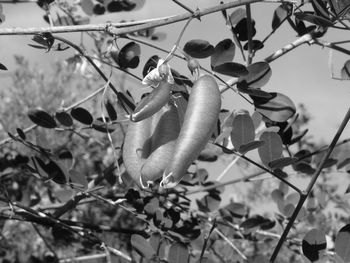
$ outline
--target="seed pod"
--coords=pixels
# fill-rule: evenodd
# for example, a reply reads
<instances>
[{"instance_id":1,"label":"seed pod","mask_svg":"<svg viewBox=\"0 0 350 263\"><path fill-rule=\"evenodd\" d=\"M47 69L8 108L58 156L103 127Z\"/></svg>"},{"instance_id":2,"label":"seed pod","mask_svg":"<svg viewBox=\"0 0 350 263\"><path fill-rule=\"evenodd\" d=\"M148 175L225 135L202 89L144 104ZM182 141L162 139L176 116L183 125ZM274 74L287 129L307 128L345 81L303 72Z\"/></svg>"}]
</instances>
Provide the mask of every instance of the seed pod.
<instances>
[{"instance_id":1,"label":"seed pod","mask_svg":"<svg viewBox=\"0 0 350 263\"><path fill-rule=\"evenodd\" d=\"M148 118L142 121L138 122L130 122L127 129L123 147L123 159L125 167L127 172L139 186L140 171L146 159L149 155L151 151L151 143L150 139L151 135L152 119Z\"/></svg>"},{"instance_id":2,"label":"seed pod","mask_svg":"<svg viewBox=\"0 0 350 263\"><path fill-rule=\"evenodd\" d=\"M152 182L162 177L162 175L165 169L170 162L173 155L176 140L179 134L180 130L180 124L177 109L174 105L169 103L160 110L160 114L155 114L153 118L153 125L154 131L152 135L152 152L142 167L141 172L141 184L146 187L148 186L148 182L151 181Z\"/></svg>"},{"instance_id":3,"label":"seed pod","mask_svg":"<svg viewBox=\"0 0 350 263\"><path fill-rule=\"evenodd\" d=\"M140 121L144 119L148 118L154 114L158 111L169 101L170 97L170 89L171 87L169 83L165 81L161 81L159 85L148 95L140 101L135 110L131 115L130 117L131 121L136 122Z\"/></svg>"},{"instance_id":4,"label":"seed pod","mask_svg":"<svg viewBox=\"0 0 350 263\"><path fill-rule=\"evenodd\" d=\"M183 126L181 128L179 136L175 146L174 153L170 163L163 174L163 179L160 185L166 188L175 187L185 174L190 165L198 156L200 152L208 142L217 124L221 106L221 96L218 85L212 76L208 75L203 75L193 85L189 98L188 104L184 118Z\"/></svg>"}]
</instances>

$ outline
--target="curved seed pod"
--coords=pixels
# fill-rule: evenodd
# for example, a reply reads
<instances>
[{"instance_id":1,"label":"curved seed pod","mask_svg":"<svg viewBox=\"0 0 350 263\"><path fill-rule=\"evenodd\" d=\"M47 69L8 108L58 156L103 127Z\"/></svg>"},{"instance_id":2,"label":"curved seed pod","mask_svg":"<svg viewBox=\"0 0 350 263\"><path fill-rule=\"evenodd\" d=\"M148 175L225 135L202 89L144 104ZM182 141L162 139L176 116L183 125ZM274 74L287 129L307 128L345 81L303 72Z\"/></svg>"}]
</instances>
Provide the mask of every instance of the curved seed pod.
<instances>
[{"instance_id":1,"label":"curved seed pod","mask_svg":"<svg viewBox=\"0 0 350 263\"><path fill-rule=\"evenodd\" d=\"M217 124L221 106L221 94L218 85L212 76L208 75L203 75L195 82L190 94L188 104L179 136L174 149L174 154L169 165L166 169L163 175L163 179L160 185L166 188L175 187L185 174L188 168L191 164L198 156L200 152L208 142Z\"/></svg>"},{"instance_id":2,"label":"curved seed pod","mask_svg":"<svg viewBox=\"0 0 350 263\"><path fill-rule=\"evenodd\" d=\"M169 101L170 97L170 92L171 86L168 82L164 81L161 81L159 85L147 96L140 101L135 110L131 115L130 117L131 121L136 122L140 121L149 117L156 113L158 111Z\"/></svg>"},{"instance_id":3,"label":"curved seed pod","mask_svg":"<svg viewBox=\"0 0 350 263\"><path fill-rule=\"evenodd\" d=\"M130 122L127 129L124 141L123 150L123 154L122 152L125 167L127 172L138 185L140 185L140 174L141 168L148 157L151 151L151 139L150 141L151 134L152 120L153 119L149 118L142 121L136 123Z\"/></svg>"},{"instance_id":4,"label":"curved seed pod","mask_svg":"<svg viewBox=\"0 0 350 263\"><path fill-rule=\"evenodd\" d=\"M170 162L172 158L176 140L178 137L180 130L180 124L177 109L174 104L169 104L163 107L157 114L153 115L153 121L154 131L152 135L152 152L144 164L141 169L141 185L148 187L148 182L151 181L152 182L162 177L162 175L165 169Z\"/></svg>"}]
</instances>

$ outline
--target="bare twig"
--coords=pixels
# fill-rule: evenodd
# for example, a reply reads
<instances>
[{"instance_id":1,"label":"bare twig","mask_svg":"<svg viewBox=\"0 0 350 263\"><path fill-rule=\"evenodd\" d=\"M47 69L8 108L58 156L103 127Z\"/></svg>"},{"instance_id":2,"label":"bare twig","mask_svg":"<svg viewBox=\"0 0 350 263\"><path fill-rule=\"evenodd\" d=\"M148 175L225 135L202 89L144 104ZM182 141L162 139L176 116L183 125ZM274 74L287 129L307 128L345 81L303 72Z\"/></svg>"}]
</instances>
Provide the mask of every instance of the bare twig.
<instances>
[{"instance_id":1,"label":"bare twig","mask_svg":"<svg viewBox=\"0 0 350 263\"><path fill-rule=\"evenodd\" d=\"M203 258L204 253L207 246L208 241L211 234L215 228L216 226L216 219L214 218L212 225L209 231L204 238L204 242L200 256L199 263L201 263Z\"/></svg>"},{"instance_id":2,"label":"bare twig","mask_svg":"<svg viewBox=\"0 0 350 263\"><path fill-rule=\"evenodd\" d=\"M230 245L233 249L244 261L248 261L248 259L235 245L232 241L225 236L222 232L217 229L214 229L215 232Z\"/></svg>"},{"instance_id":3,"label":"bare twig","mask_svg":"<svg viewBox=\"0 0 350 263\"><path fill-rule=\"evenodd\" d=\"M350 108L349 108L340 126L327 150L327 151L314 174L311 179L305 191L301 195L298 203L286 227L283 232L281 237L278 242L270 259L270 262L274 262L283 244L301 209L304 203L308 197L311 192L313 187L317 180L325 164L337 143L350 118Z\"/></svg>"}]
</instances>

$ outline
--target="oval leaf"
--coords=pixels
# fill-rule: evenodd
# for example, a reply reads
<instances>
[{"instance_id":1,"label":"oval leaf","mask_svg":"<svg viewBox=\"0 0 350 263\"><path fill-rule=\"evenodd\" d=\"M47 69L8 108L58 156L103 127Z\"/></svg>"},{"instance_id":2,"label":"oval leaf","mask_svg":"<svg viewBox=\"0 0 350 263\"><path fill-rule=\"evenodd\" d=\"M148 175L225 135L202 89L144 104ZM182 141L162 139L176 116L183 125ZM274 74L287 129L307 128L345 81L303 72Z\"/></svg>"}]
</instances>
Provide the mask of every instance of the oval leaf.
<instances>
[{"instance_id":1,"label":"oval leaf","mask_svg":"<svg viewBox=\"0 0 350 263\"><path fill-rule=\"evenodd\" d=\"M279 27L282 22L289 16L292 10L292 6L289 4L281 4L274 12L272 23L272 29L275 30Z\"/></svg>"},{"instance_id":2,"label":"oval leaf","mask_svg":"<svg viewBox=\"0 0 350 263\"><path fill-rule=\"evenodd\" d=\"M62 111L60 111L55 113L55 116L58 122L63 125L69 127L73 125L73 120L71 116L66 112Z\"/></svg>"},{"instance_id":3,"label":"oval leaf","mask_svg":"<svg viewBox=\"0 0 350 263\"><path fill-rule=\"evenodd\" d=\"M211 66L214 67L218 65L222 64L226 62L230 62L233 60L235 53L235 45L232 41L231 39L224 39L217 44L214 49L214 53L211 56Z\"/></svg>"},{"instance_id":4,"label":"oval leaf","mask_svg":"<svg viewBox=\"0 0 350 263\"><path fill-rule=\"evenodd\" d=\"M28 116L32 122L39 126L46 128L56 128L57 126L57 125L54 119L50 114L45 111L38 109L33 109L35 110L31 110L28 112Z\"/></svg>"},{"instance_id":5,"label":"oval leaf","mask_svg":"<svg viewBox=\"0 0 350 263\"><path fill-rule=\"evenodd\" d=\"M349 262L350 260L350 251L349 247L350 241L350 224L347 224L347 225L341 228L338 233L335 242L335 250L338 255L345 261L343 262Z\"/></svg>"},{"instance_id":6,"label":"oval leaf","mask_svg":"<svg viewBox=\"0 0 350 263\"><path fill-rule=\"evenodd\" d=\"M272 169L282 168L289 165L293 164L298 160L297 158L289 157L284 157L277 159L270 162L269 162L268 166Z\"/></svg>"},{"instance_id":7,"label":"oval leaf","mask_svg":"<svg viewBox=\"0 0 350 263\"><path fill-rule=\"evenodd\" d=\"M199 39L195 39L187 42L184 47L184 51L191 56L195 58L205 58L211 56L214 52L214 48L208 41Z\"/></svg>"},{"instance_id":8,"label":"oval leaf","mask_svg":"<svg viewBox=\"0 0 350 263\"><path fill-rule=\"evenodd\" d=\"M81 3L80 4L82 9L86 14L90 16L93 15L94 4L92 0L83 0L79 2Z\"/></svg>"},{"instance_id":9,"label":"oval leaf","mask_svg":"<svg viewBox=\"0 0 350 263\"><path fill-rule=\"evenodd\" d=\"M326 239L324 232L317 229L311 229L305 236L302 242L302 249L303 253L309 260L313 262L318 260L320 257L320 253L324 250L325 250L327 246Z\"/></svg>"},{"instance_id":10,"label":"oval leaf","mask_svg":"<svg viewBox=\"0 0 350 263\"><path fill-rule=\"evenodd\" d=\"M257 111L264 116L273 121L280 122L285 122L295 114L296 110L295 104L293 102L290 98L283 94L275 92L271 93L272 97L272 98L267 100L267 102L256 97L253 97L255 108L256 106L256 111Z\"/></svg>"},{"instance_id":11,"label":"oval leaf","mask_svg":"<svg viewBox=\"0 0 350 263\"><path fill-rule=\"evenodd\" d=\"M232 62L226 62L226 63L213 67L213 71L218 72L218 73L234 77L237 77L244 76L248 74L248 72L247 68L243 65L238 63Z\"/></svg>"},{"instance_id":12,"label":"oval leaf","mask_svg":"<svg viewBox=\"0 0 350 263\"><path fill-rule=\"evenodd\" d=\"M104 103L104 105L108 114L109 117L112 121L117 120L117 113L112 103L109 99L106 99Z\"/></svg>"},{"instance_id":13,"label":"oval leaf","mask_svg":"<svg viewBox=\"0 0 350 263\"><path fill-rule=\"evenodd\" d=\"M179 243L175 243L171 245L169 250L168 261L170 263L184 263L189 261L189 252L188 248L185 244Z\"/></svg>"},{"instance_id":14,"label":"oval leaf","mask_svg":"<svg viewBox=\"0 0 350 263\"><path fill-rule=\"evenodd\" d=\"M272 74L272 72L270 66L267 62L261 61L262 62L257 62L252 64L247 67L248 73L247 75L239 78L237 82L241 82L245 81L246 82L248 87L251 88L257 89L263 87L269 80Z\"/></svg>"},{"instance_id":15,"label":"oval leaf","mask_svg":"<svg viewBox=\"0 0 350 263\"><path fill-rule=\"evenodd\" d=\"M93 118L89 111L88 112L85 108L79 107L78 107L71 110L71 116L76 120L82 123L87 125L91 125L93 121Z\"/></svg>"},{"instance_id":16,"label":"oval leaf","mask_svg":"<svg viewBox=\"0 0 350 263\"><path fill-rule=\"evenodd\" d=\"M319 16L304 12L296 12L298 13L294 13L295 17L298 19L305 21L324 27L331 27L333 26L333 22L325 18Z\"/></svg>"},{"instance_id":17,"label":"oval leaf","mask_svg":"<svg viewBox=\"0 0 350 263\"><path fill-rule=\"evenodd\" d=\"M147 259L151 259L154 255L155 257L155 251L151 245L145 238L140 235L136 234L133 234L131 237L131 243L133 247L139 254Z\"/></svg>"},{"instance_id":18,"label":"oval leaf","mask_svg":"<svg viewBox=\"0 0 350 263\"><path fill-rule=\"evenodd\" d=\"M139 57L141 52L140 45L134 42L129 42L131 43L126 44L119 52L117 61L116 61L121 68L130 68L134 69L135 68L139 65L140 59Z\"/></svg>"},{"instance_id":19,"label":"oval leaf","mask_svg":"<svg viewBox=\"0 0 350 263\"><path fill-rule=\"evenodd\" d=\"M260 147L264 144L264 142L259 140L254 140L256 141L252 141L246 144L242 144L239 148L238 150L239 152L244 154L248 152L256 149Z\"/></svg>"},{"instance_id":20,"label":"oval leaf","mask_svg":"<svg viewBox=\"0 0 350 263\"><path fill-rule=\"evenodd\" d=\"M280 137L277 133L273 132L265 132L261 134L260 139L260 140L265 142L264 143L261 147L258 148L258 152L261 160L263 164L267 166L270 162L280 158L282 154L283 147L282 146L282 141Z\"/></svg>"},{"instance_id":21,"label":"oval leaf","mask_svg":"<svg viewBox=\"0 0 350 263\"><path fill-rule=\"evenodd\" d=\"M235 25L241 20L246 17L246 10L242 8L238 8L234 10L229 17L229 20L227 24L230 25Z\"/></svg>"},{"instance_id":22,"label":"oval leaf","mask_svg":"<svg viewBox=\"0 0 350 263\"><path fill-rule=\"evenodd\" d=\"M242 110L237 112L234 116L234 118L232 124L231 139L232 145L236 148L234 149L239 149L241 145L254 141L255 135L255 130L252 118L250 117L249 112L245 110Z\"/></svg>"}]
</instances>

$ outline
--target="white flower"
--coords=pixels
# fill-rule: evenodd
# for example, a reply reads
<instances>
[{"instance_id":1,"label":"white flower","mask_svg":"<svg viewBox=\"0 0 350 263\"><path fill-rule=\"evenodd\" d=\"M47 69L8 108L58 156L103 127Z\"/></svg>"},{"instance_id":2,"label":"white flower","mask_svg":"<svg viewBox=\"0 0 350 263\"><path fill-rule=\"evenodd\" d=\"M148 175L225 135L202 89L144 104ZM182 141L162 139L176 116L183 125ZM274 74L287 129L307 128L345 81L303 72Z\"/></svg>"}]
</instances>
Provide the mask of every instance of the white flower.
<instances>
[{"instance_id":1,"label":"white flower","mask_svg":"<svg viewBox=\"0 0 350 263\"><path fill-rule=\"evenodd\" d=\"M172 75L170 67L167 62L165 64L163 59L159 59L157 66L157 67L147 74L143 80L142 79L142 84L149 86L152 86L157 87L161 81L165 81L169 83L170 84L174 84L174 79Z\"/></svg>"}]
</instances>

